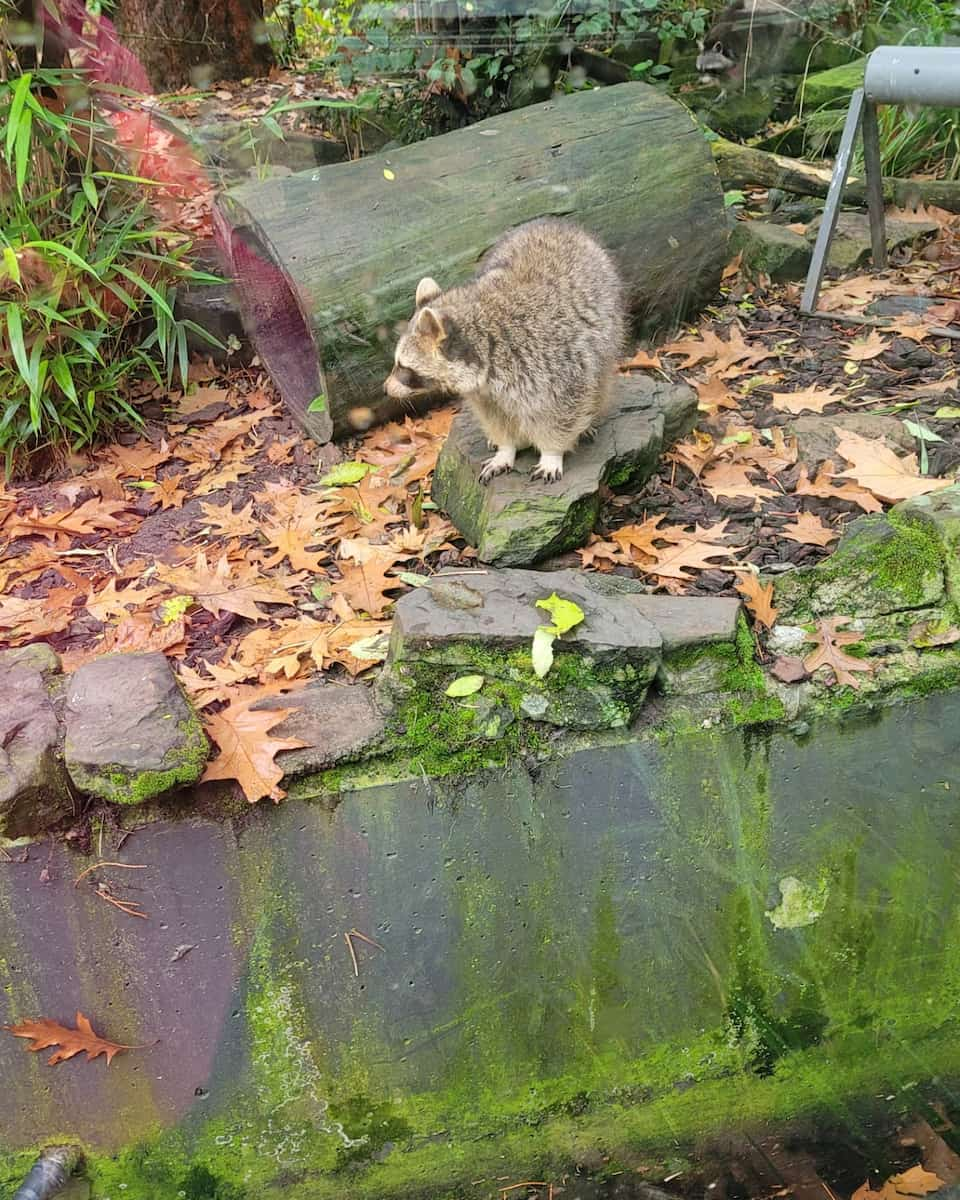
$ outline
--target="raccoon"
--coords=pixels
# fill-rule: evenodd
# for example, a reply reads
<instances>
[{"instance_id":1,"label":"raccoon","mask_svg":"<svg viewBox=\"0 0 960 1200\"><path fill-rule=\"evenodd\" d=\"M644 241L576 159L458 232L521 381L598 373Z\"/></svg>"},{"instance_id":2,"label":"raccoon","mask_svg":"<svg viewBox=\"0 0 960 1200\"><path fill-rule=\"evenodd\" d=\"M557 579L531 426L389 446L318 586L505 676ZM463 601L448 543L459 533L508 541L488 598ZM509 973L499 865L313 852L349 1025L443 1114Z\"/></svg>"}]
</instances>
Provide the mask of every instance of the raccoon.
<instances>
[{"instance_id":1,"label":"raccoon","mask_svg":"<svg viewBox=\"0 0 960 1200\"><path fill-rule=\"evenodd\" d=\"M604 413L625 333L624 287L612 258L590 235L574 224L554 218L521 225L496 243L482 261L472 281L444 292L432 278L423 278L416 289L415 312L396 347L394 366L383 387L388 396L402 401L437 392L460 396L470 404L495 454L485 462L478 478L484 483L514 467L517 451L532 445L540 454L532 476L549 483L562 477L564 457L585 433L592 432Z\"/></svg>"},{"instance_id":2,"label":"raccoon","mask_svg":"<svg viewBox=\"0 0 960 1200\"><path fill-rule=\"evenodd\" d=\"M707 32L695 63L702 83L725 81L742 85L744 74L750 64L750 74L756 78L779 73L792 46L806 31L803 19L794 5L776 0L733 0L719 14ZM807 0L797 0L801 9Z\"/></svg>"}]
</instances>

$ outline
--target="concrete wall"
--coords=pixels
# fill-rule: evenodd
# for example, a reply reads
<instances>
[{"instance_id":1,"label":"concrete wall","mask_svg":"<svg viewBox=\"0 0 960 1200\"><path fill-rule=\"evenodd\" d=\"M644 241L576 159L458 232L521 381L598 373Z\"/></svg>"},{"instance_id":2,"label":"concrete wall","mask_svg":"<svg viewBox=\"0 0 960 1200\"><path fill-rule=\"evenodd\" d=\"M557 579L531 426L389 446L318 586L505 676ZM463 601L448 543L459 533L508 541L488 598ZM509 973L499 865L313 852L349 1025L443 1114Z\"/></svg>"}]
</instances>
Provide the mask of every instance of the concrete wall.
<instances>
[{"instance_id":1,"label":"concrete wall","mask_svg":"<svg viewBox=\"0 0 960 1200\"><path fill-rule=\"evenodd\" d=\"M70 1022L78 1009L114 1041L145 1046L106 1063L78 1058L51 1069L19 1039L0 1034L0 1196L27 1168L37 1143L75 1137L86 1144L94 1196L102 1200L170 1198L490 1196L501 1178L539 1177L601 1151L627 1161L688 1152L708 1135L811 1115L851 1122L860 1103L960 1074L955 1014L960 993L960 902L957 891L960 703L937 696L856 727L825 726L804 740L700 736L580 753L532 778L521 768L459 787L447 781L374 789L346 797L335 813L300 803L255 809L241 827L176 822L138 831L115 853L106 834L101 857L147 865L145 870L107 873L118 892L141 903L150 920L126 917L73 879L91 860L47 844L33 846L27 863L0 862L0 1023L42 1016ZM354 937L358 976L344 935L352 930L381 943L382 951Z\"/></svg>"}]
</instances>

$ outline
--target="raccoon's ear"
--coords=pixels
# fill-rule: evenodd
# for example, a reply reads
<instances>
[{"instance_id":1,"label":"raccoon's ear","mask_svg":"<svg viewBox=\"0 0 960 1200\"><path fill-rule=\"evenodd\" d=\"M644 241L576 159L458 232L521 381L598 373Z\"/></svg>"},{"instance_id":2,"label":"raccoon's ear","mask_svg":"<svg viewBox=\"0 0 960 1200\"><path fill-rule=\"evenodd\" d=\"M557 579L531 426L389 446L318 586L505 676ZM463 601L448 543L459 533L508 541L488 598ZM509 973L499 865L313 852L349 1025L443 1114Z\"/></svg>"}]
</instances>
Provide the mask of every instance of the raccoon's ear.
<instances>
[{"instance_id":1,"label":"raccoon's ear","mask_svg":"<svg viewBox=\"0 0 960 1200\"><path fill-rule=\"evenodd\" d=\"M415 297L415 306L419 309L435 300L441 293L441 289L434 279L428 277L421 279L417 287Z\"/></svg>"},{"instance_id":2,"label":"raccoon's ear","mask_svg":"<svg viewBox=\"0 0 960 1200\"><path fill-rule=\"evenodd\" d=\"M428 340L438 343L446 337L446 332L442 319L431 309L427 307L418 310L416 321L415 330L418 335Z\"/></svg>"}]
</instances>

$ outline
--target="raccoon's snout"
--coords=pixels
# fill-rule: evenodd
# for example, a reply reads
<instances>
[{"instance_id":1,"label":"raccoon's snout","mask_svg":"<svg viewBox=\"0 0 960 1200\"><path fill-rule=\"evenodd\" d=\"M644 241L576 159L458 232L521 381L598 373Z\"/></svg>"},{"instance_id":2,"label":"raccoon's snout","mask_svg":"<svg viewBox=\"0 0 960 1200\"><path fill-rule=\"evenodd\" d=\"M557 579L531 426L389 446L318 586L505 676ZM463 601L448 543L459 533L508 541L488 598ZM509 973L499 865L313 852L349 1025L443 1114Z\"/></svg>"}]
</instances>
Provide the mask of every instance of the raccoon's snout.
<instances>
[{"instance_id":1,"label":"raccoon's snout","mask_svg":"<svg viewBox=\"0 0 960 1200\"><path fill-rule=\"evenodd\" d=\"M403 398L409 395L427 391L430 386L429 382L411 369L401 366L395 366L393 370L384 383L384 390L386 394L394 398Z\"/></svg>"}]
</instances>

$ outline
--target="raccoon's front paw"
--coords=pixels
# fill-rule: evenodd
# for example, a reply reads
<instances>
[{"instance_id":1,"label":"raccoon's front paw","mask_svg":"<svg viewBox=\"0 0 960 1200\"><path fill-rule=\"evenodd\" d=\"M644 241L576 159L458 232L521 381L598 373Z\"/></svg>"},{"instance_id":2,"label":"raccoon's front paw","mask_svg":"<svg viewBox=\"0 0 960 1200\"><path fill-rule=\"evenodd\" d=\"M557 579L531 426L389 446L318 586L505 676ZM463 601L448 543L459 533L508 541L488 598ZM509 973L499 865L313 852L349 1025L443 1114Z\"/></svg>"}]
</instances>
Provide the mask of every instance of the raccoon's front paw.
<instances>
[{"instance_id":1,"label":"raccoon's front paw","mask_svg":"<svg viewBox=\"0 0 960 1200\"><path fill-rule=\"evenodd\" d=\"M485 462L482 467L478 478L481 484L486 484L495 477L511 470L514 466L516 451L514 447L500 447L495 455Z\"/></svg>"},{"instance_id":2,"label":"raccoon's front paw","mask_svg":"<svg viewBox=\"0 0 960 1200\"><path fill-rule=\"evenodd\" d=\"M563 455L541 454L540 460L530 475L532 479L550 483L559 481L563 475Z\"/></svg>"}]
</instances>

